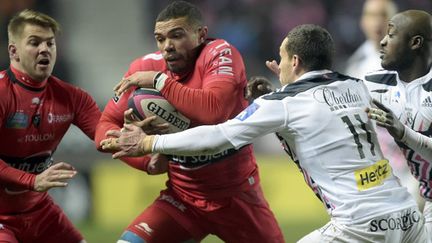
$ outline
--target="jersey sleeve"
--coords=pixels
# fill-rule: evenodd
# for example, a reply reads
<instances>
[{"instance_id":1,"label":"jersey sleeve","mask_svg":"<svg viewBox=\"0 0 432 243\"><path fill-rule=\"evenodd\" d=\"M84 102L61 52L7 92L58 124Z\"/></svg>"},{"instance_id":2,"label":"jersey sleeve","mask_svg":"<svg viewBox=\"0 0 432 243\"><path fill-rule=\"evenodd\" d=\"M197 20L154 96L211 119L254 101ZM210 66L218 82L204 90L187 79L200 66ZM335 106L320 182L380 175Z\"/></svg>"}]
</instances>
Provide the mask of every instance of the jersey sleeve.
<instances>
[{"instance_id":1,"label":"jersey sleeve","mask_svg":"<svg viewBox=\"0 0 432 243\"><path fill-rule=\"evenodd\" d=\"M235 118L218 125L199 126L182 132L157 136L153 144L153 152L169 154L183 155L214 154L233 147L238 149L245 145L252 143L254 139L282 129L286 123L286 119L284 106L282 102L271 102L267 101L260 104L253 103L242 112Z\"/></svg>"},{"instance_id":2,"label":"jersey sleeve","mask_svg":"<svg viewBox=\"0 0 432 243\"><path fill-rule=\"evenodd\" d=\"M34 183L36 176L36 175L16 169L9 165L5 162L2 160L0 160L0 184L8 185L9 186L13 186L19 189L33 190L34 188Z\"/></svg>"},{"instance_id":3,"label":"jersey sleeve","mask_svg":"<svg viewBox=\"0 0 432 243\"><path fill-rule=\"evenodd\" d=\"M90 139L94 140L95 136L96 126L98 122L101 115L101 112L94 99L86 92L76 87L76 93L73 97L75 98L74 104L78 104L75 107L75 114L73 124L82 130Z\"/></svg>"},{"instance_id":4,"label":"jersey sleeve","mask_svg":"<svg viewBox=\"0 0 432 243\"><path fill-rule=\"evenodd\" d=\"M161 91L164 97L180 111L185 116L202 124L214 124L222 122L231 117L239 96L243 97L244 87L246 83L245 73L243 61L238 51L227 43L219 47L208 48L202 55L205 55L204 60L204 64L200 67L198 63L195 68L199 68L201 73L198 75L194 75L194 78L201 78L202 88L191 88L182 83L170 78L167 79Z\"/></svg>"},{"instance_id":5,"label":"jersey sleeve","mask_svg":"<svg viewBox=\"0 0 432 243\"><path fill-rule=\"evenodd\" d=\"M135 88L133 87L120 96L115 96L108 102L103 111L98 123L96 127L95 142L97 149L102 152L111 152L109 151L102 151L100 144L101 141L108 137L104 134L109 130L119 130L123 127L124 119L124 112L128 107L128 99ZM150 156L146 156L142 157L124 157L120 159L127 164L132 167L143 171L147 171L147 167L150 160ZM147 67L143 66L138 59L131 63L129 70L126 72L125 76L128 76L133 73L137 71L141 68L148 68L152 65L148 62L144 63Z\"/></svg>"},{"instance_id":6,"label":"jersey sleeve","mask_svg":"<svg viewBox=\"0 0 432 243\"><path fill-rule=\"evenodd\" d=\"M426 136L420 133L413 130L407 126L405 124L405 128L403 138L402 136L401 142L405 144L413 150L422 156L423 159L427 161L432 161L432 138Z\"/></svg>"}]
</instances>

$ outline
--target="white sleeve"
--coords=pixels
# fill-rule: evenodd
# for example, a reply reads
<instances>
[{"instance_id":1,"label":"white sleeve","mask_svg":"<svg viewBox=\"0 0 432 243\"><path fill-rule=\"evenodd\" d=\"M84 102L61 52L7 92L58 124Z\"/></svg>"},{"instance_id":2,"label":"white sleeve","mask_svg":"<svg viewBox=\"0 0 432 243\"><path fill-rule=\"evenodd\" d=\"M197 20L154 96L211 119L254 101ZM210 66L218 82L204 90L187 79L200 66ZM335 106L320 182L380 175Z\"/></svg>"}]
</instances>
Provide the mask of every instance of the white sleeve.
<instances>
[{"instance_id":1,"label":"white sleeve","mask_svg":"<svg viewBox=\"0 0 432 243\"><path fill-rule=\"evenodd\" d=\"M413 150L421 155L424 159L428 161L432 161L432 138L426 136L409 128L409 127L405 126L404 134L401 140L401 142L405 144Z\"/></svg>"},{"instance_id":2,"label":"white sleeve","mask_svg":"<svg viewBox=\"0 0 432 243\"><path fill-rule=\"evenodd\" d=\"M218 125L195 127L182 132L157 136L153 144L153 152L157 153L181 155L195 155L214 154L230 148L239 148L245 145L252 143L255 138L263 136L269 133L277 131L284 127L286 119L286 113L282 101L269 101L256 101L239 114L236 118L227 121Z\"/></svg>"},{"instance_id":3,"label":"white sleeve","mask_svg":"<svg viewBox=\"0 0 432 243\"><path fill-rule=\"evenodd\" d=\"M216 125L200 126L189 129L182 132L157 136L153 144L153 152L158 153L180 155L190 156L191 155L197 155L214 154L233 147L227 138L223 134L217 124Z\"/></svg>"}]
</instances>

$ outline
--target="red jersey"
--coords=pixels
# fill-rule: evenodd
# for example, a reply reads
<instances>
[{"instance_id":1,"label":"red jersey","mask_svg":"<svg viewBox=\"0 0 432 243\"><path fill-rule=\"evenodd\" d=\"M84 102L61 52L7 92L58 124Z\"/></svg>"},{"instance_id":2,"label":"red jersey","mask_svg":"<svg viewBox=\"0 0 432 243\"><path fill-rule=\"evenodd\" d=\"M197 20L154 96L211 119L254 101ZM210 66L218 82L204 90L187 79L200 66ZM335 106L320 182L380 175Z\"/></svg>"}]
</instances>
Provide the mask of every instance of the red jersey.
<instances>
[{"instance_id":1,"label":"red jersey","mask_svg":"<svg viewBox=\"0 0 432 243\"><path fill-rule=\"evenodd\" d=\"M16 214L30 211L49 195L45 193L29 191L33 188L35 174L41 173L52 164L52 155L71 124L77 125L90 139L94 139L95 129L101 113L96 103L88 93L53 76L42 82L37 82L12 67L0 73L0 132L0 214Z\"/></svg>"},{"instance_id":2,"label":"red jersey","mask_svg":"<svg viewBox=\"0 0 432 243\"><path fill-rule=\"evenodd\" d=\"M191 126L220 123L234 117L249 104L244 97L247 82L244 64L241 56L237 49L222 39L207 40L203 45L193 70L188 73L181 75L169 71L167 65L160 52L151 53L133 61L125 76L128 76L138 71L161 71L168 75L161 92L164 97L183 114L191 120ZM169 181L166 185L185 198L196 199L210 199L224 197L228 197L246 189L259 182L256 162L253 155L252 146L248 145L237 151L233 150L228 150L216 155L208 156L173 157L169 165ZM114 97L106 106L98 125L95 140L97 145L105 137L105 131L112 129L120 129L123 125L123 113L127 108L127 102L135 88L131 88L120 97Z\"/></svg>"}]
</instances>

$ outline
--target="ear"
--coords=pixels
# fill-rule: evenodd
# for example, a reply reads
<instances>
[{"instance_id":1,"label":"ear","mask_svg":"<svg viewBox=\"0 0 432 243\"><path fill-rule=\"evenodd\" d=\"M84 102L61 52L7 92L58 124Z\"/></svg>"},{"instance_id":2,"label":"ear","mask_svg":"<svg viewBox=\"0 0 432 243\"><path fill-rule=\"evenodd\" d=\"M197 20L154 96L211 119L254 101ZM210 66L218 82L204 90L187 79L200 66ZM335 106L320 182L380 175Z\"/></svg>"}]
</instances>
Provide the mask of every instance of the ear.
<instances>
[{"instance_id":1,"label":"ear","mask_svg":"<svg viewBox=\"0 0 432 243\"><path fill-rule=\"evenodd\" d=\"M14 43L10 43L8 46L8 49L9 57L11 61L13 60L18 62L19 60L19 58L18 51L15 44Z\"/></svg>"},{"instance_id":2,"label":"ear","mask_svg":"<svg viewBox=\"0 0 432 243\"><path fill-rule=\"evenodd\" d=\"M421 48L424 44L424 37L420 35L416 35L411 38L410 43L412 50L417 50Z\"/></svg>"},{"instance_id":3,"label":"ear","mask_svg":"<svg viewBox=\"0 0 432 243\"><path fill-rule=\"evenodd\" d=\"M295 56L294 54L291 58L291 64L293 68L293 70L295 70L299 68L300 68L301 62L301 60L299 56L295 54Z\"/></svg>"},{"instance_id":4,"label":"ear","mask_svg":"<svg viewBox=\"0 0 432 243\"><path fill-rule=\"evenodd\" d=\"M207 26L203 26L198 29L199 40L200 44L204 42L206 40L208 32L208 28Z\"/></svg>"}]
</instances>

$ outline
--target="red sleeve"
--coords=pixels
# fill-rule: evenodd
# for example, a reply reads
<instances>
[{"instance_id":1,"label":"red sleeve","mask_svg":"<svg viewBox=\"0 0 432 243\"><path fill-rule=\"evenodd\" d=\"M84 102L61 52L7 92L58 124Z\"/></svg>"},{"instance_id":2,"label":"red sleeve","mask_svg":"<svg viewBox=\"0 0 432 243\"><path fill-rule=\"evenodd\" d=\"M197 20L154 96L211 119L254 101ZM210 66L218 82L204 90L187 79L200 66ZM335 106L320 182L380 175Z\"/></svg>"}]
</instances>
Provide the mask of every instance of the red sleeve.
<instances>
[{"instance_id":1,"label":"red sleeve","mask_svg":"<svg viewBox=\"0 0 432 243\"><path fill-rule=\"evenodd\" d=\"M34 188L34 183L36 176L36 175L16 169L12 167L6 163L2 160L0 160L0 184L2 184L17 187L17 189L23 189L33 190Z\"/></svg>"},{"instance_id":2,"label":"red sleeve","mask_svg":"<svg viewBox=\"0 0 432 243\"><path fill-rule=\"evenodd\" d=\"M73 97L77 100L73 103L78 105L75 106L75 115L73 123L75 125L83 131L90 139L94 140L96 127L101 115L101 112L94 99L86 92L81 89L76 87L74 92L76 93Z\"/></svg>"},{"instance_id":3,"label":"red sleeve","mask_svg":"<svg viewBox=\"0 0 432 243\"><path fill-rule=\"evenodd\" d=\"M216 124L227 120L231 115L234 108L232 105L238 95L236 86L231 82L216 81L204 86L202 89L197 89L189 88L182 84L172 79L167 79L164 88L162 89L162 93L166 99L178 109L185 116L202 124Z\"/></svg>"},{"instance_id":4,"label":"red sleeve","mask_svg":"<svg viewBox=\"0 0 432 243\"><path fill-rule=\"evenodd\" d=\"M128 106L127 102L134 88L131 88L126 92L119 97L115 96L108 102L104 110L96 127L95 141L97 149L102 152L106 152L101 150L100 142L107 137L105 134L108 130L119 130L123 127L124 117L124 112ZM120 159L132 167L143 171L147 171L147 167L151 157L149 156L145 156L141 157L127 157ZM133 73L133 69L137 68L138 62L136 61L131 64L129 71L124 75L127 76L131 73Z\"/></svg>"},{"instance_id":5,"label":"red sleeve","mask_svg":"<svg viewBox=\"0 0 432 243\"><path fill-rule=\"evenodd\" d=\"M219 41L211 46L204 48L197 61L195 72L201 72L198 74L194 73L193 79L184 84L173 79L169 78L165 81L165 84L161 91L165 98L171 102L179 111L187 117L202 124L214 124L222 122L233 116L233 112L239 96L243 97L245 81L245 71L243 61L238 51L228 43ZM191 82L198 82L202 83L202 88L193 88L186 86Z\"/></svg>"}]
</instances>

